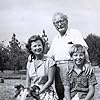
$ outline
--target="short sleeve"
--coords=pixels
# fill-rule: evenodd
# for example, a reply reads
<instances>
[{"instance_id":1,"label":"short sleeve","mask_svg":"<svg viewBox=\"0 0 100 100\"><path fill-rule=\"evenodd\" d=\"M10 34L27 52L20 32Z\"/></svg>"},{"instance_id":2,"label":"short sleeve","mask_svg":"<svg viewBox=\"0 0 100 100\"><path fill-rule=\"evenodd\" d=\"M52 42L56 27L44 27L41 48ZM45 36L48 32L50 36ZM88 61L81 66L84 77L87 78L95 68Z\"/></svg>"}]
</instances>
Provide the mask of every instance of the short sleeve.
<instances>
[{"instance_id":1,"label":"short sleeve","mask_svg":"<svg viewBox=\"0 0 100 100\"><path fill-rule=\"evenodd\" d=\"M71 29L71 33L73 34L71 34L73 38L72 41L74 44L81 44L81 45L86 47L87 49L88 47L88 46L85 41L80 31L75 29Z\"/></svg>"},{"instance_id":2,"label":"short sleeve","mask_svg":"<svg viewBox=\"0 0 100 100\"><path fill-rule=\"evenodd\" d=\"M49 57L55 58L55 51L54 47L55 49L55 44L57 40L57 35L53 40L51 44L50 48L47 54L48 58Z\"/></svg>"},{"instance_id":3,"label":"short sleeve","mask_svg":"<svg viewBox=\"0 0 100 100\"><path fill-rule=\"evenodd\" d=\"M96 78L95 74L94 73L93 71L89 77L89 85L94 85L98 84Z\"/></svg>"},{"instance_id":4,"label":"short sleeve","mask_svg":"<svg viewBox=\"0 0 100 100\"><path fill-rule=\"evenodd\" d=\"M52 57L48 57L47 60L48 66L49 68L53 66L54 64L55 66L55 62L53 58Z\"/></svg>"},{"instance_id":5,"label":"short sleeve","mask_svg":"<svg viewBox=\"0 0 100 100\"><path fill-rule=\"evenodd\" d=\"M66 74L64 74L62 78L63 85L66 86L70 86L70 78L68 73Z\"/></svg>"}]
</instances>

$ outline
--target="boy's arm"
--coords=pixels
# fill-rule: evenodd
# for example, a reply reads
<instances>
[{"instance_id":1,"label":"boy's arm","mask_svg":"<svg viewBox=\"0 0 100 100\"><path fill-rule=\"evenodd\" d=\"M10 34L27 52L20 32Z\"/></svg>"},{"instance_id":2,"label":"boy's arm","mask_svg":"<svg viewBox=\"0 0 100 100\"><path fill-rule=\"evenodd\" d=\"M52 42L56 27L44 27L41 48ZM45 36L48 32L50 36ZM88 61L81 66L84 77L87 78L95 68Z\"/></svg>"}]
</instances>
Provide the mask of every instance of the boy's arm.
<instances>
[{"instance_id":1,"label":"boy's arm","mask_svg":"<svg viewBox=\"0 0 100 100\"><path fill-rule=\"evenodd\" d=\"M71 100L71 98L70 87L68 86L64 86L65 92L64 90L65 100Z\"/></svg>"},{"instance_id":2,"label":"boy's arm","mask_svg":"<svg viewBox=\"0 0 100 100\"><path fill-rule=\"evenodd\" d=\"M82 100L90 100L93 96L95 92L95 85L90 85L89 87L89 91L86 97L84 97L86 98Z\"/></svg>"},{"instance_id":3,"label":"boy's arm","mask_svg":"<svg viewBox=\"0 0 100 100\"><path fill-rule=\"evenodd\" d=\"M95 85L98 84L96 78L95 74L93 73L92 72L90 76L89 74L88 80L89 79L88 81L89 85L89 91L87 95L84 100L89 100L94 96L95 90Z\"/></svg>"}]
</instances>

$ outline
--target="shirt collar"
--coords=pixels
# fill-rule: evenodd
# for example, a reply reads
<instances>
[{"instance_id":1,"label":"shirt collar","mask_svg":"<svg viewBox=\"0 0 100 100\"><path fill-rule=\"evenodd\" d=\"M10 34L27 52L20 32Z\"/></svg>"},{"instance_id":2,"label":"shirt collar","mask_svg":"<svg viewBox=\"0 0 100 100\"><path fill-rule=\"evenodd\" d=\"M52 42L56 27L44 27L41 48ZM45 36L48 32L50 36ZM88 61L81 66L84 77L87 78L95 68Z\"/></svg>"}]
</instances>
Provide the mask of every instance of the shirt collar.
<instances>
[{"instance_id":1,"label":"shirt collar","mask_svg":"<svg viewBox=\"0 0 100 100\"><path fill-rule=\"evenodd\" d=\"M74 66L70 66L69 73L71 73L72 71L76 71L74 70L75 64L72 65ZM85 68L85 64L82 69L82 72L85 71L86 67Z\"/></svg>"},{"instance_id":2,"label":"shirt collar","mask_svg":"<svg viewBox=\"0 0 100 100\"><path fill-rule=\"evenodd\" d=\"M69 27L66 32L63 37L65 37L69 35ZM60 34L59 35L59 31L57 37L60 38L62 38Z\"/></svg>"}]
</instances>

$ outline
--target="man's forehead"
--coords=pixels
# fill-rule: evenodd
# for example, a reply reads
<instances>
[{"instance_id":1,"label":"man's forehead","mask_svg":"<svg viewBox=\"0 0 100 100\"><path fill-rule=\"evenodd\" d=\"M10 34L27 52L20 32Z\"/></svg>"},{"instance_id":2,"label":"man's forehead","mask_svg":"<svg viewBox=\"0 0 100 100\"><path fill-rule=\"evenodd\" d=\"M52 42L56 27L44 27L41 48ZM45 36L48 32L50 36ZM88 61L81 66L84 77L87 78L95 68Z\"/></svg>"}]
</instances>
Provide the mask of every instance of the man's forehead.
<instances>
[{"instance_id":1,"label":"man's forehead","mask_svg":"<svg viewBox=\"0 0 100 100\"><path fill-rule=\"evenodd\" d=\"M53 21L55 21L64 19L64 16L62 15L56 15L55 17L54 15Z\"/></svg>"},{"instance_id":2,"label":"man's forehead","mask_svg":"<svg viewBox=\"0 0 100 100\"><path fill-rule=\"evenodd\" d=\"M58 14L54 15L54 18L64 18L64 15L62 14Z\"/></svg>"},{"instance_id":3,"label":"man's forehead","mask_svg":"<svg viewBox=\"0 0 100 100\"><path fill-rule=\"evenodd\" d=\"M66 16L68 15L65 15L61 13L56 13L58 14L54 14L53 21L65 19L69 18Z\"/></svg>"}]
</instances>

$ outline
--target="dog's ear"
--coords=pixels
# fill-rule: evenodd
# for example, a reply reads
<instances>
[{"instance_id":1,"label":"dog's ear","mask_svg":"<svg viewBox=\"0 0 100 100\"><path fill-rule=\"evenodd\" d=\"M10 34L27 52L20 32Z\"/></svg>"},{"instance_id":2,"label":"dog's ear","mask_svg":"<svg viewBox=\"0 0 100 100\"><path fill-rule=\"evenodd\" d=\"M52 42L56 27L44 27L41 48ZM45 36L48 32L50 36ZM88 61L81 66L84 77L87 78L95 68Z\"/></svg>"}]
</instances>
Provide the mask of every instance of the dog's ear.
<instances>
[{"instance_id":1,"label":"dog's ear","mask_svg":"<svg viewBox=\"0 0 100 100\"><path fill-rule=\"evenodd\" d=\"M17 85L17 84L13 87L16 88L18 91L20 89L20 85Z\"/></svg>"},{"instance_id":2,"label":"dog's ear","mask_svg":"<svg viewBox=\"0 0 100 100\"><path fill-rule=\"evenodd\" d=\"M24 87L21 83L20 85L21 86L19 87L24 89Z\"/></svg>"},{"instance_id":3,"label":"dog's ear","mask_svg":"<svg viewBox=\"0 0 100 100\"><path fill-rule=\"evenodd\" d=\"M24 86L21 84L17 84L13 87L16 88L18 90L20 90L22 87L24 90Z\"/></svg>"}]
</instances>

